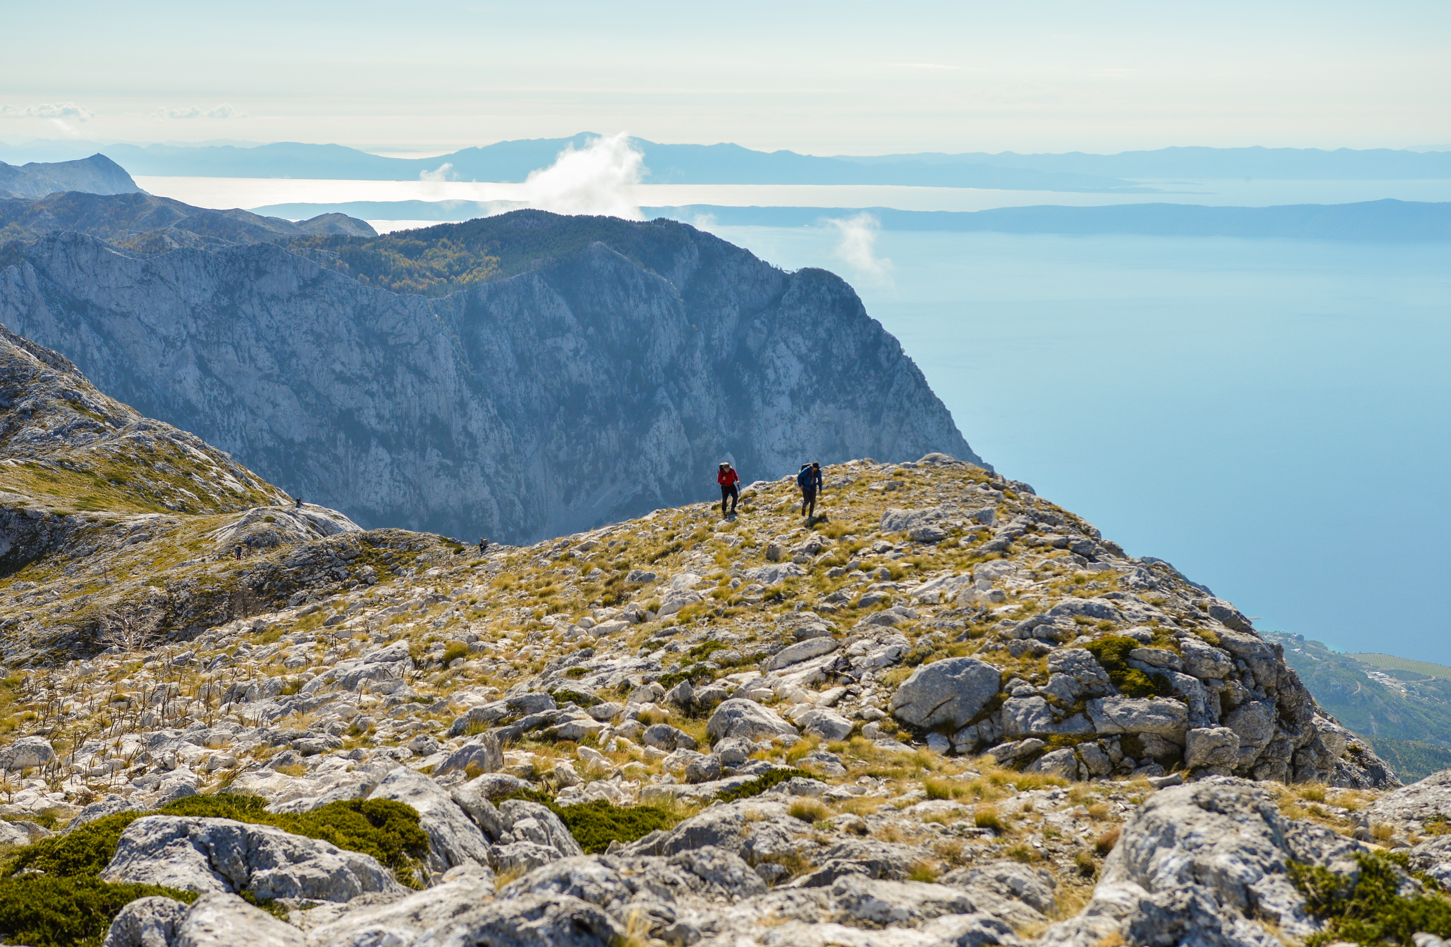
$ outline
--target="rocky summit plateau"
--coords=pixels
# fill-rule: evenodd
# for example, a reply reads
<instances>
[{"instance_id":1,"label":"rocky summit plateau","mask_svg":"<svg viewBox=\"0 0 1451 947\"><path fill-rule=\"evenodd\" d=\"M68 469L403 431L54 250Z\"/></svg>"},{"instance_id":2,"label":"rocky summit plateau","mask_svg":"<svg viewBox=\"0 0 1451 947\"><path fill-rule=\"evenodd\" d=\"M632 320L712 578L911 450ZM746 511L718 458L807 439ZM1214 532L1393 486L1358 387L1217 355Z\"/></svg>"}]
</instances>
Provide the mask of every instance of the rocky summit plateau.
<instances>
[{"instance_id":1,"label":"rocky summit plateau","mask_svg":"<svg viewBox=\"0 0 1451 947\"><path fill-rule=\"evenodd\" d=\"M339 512L295 501L217 448L107 397L62 356L7 331L0 339L0 477L5 517L0 602L6 670L0 693L0 937L10 944L127 947L568 945L572 947L938 947L1395 943L1437 947L1451 931L1451 772L1403 788L1367 745L1320 708L1282 656L1236 608L1158 560L1133 558L1081 518L983 466L936 452L899 464L860 459L828 465L817 519L804 520L790 479L750 483L734 517L709 504L685 505L524 546L462 544L437 534L361 527Z\"/></svg>"}]
</instances>

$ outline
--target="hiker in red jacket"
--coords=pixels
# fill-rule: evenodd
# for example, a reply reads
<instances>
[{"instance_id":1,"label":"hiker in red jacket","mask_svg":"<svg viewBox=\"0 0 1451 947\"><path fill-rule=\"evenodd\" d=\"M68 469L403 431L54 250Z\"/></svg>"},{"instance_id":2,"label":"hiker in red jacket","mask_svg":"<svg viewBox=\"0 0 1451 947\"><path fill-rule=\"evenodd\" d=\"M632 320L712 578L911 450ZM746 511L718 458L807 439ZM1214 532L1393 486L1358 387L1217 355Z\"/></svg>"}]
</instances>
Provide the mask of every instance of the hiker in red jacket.
<instances>
[{"instance_id":1,"label":"hiker in red jacket","mask_svg":"<svg viewBox=\"0 0 1451 947\"><path fill-rule=\"evenodd\" d=\"M740 478L737 473L728 462L723 462L719 465L718 480L722 494L722 517L734 514L739 495L737 484ZM730 502L728 515L727 511L727 498Z\"/></svg>"}]
</instances>

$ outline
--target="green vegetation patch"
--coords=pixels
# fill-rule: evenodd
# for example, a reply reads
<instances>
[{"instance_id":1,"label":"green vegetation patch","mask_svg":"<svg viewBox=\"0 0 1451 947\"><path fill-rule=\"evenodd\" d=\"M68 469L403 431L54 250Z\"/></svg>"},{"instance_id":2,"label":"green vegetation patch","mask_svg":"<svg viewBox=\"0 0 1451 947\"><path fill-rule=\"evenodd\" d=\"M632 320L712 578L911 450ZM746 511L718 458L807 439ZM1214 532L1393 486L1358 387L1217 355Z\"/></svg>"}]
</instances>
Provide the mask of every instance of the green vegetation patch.
<instances>
[{"instance_id":1,"label":"green vegetation patch","mask_svg":"<svg viewBox=\"0 0 1451 947\"><path fill-rule=\"evenodd\" d=\"M408 805L388 800L352 800L329 803L309 813L281 814L265 812L265 800L250 796L221 794L193 796L174 801L155 813L125 812L97 819L67 834L39 840L16 850L0 872L0 935L10 942L42 947L99 944L114 917L131 900L156 894L190 902L196 895L154 886L107 884L97 878L114 856L121 835L135 820L151 814L223 818L246 823L271 825L296 835L324 840L340 848L368 854L390 868L404 885L422 888L416 866L428 851L428 837L419 826L419 814Z\"/></svg>"},{"instance_id":2,"label":"green vegetation patch","mask_svg":"<svg viewBox=\"0 0 1451 947\"><path fill-rule=\"evenodd\" d=\"M1381 653L1352 653L1344 656L1364 664L1388 670L1402 671L1425 676L1446 679L1451 679L1451 667L1439 664L1403 658Z\"/></svg>"},{"instance_id":3,"label":"green vegetation patch","mask_svg":"<svg viewBox=\"0 0 1451 947\"><path fill-rule=\"evenodd\" d=\"M661 806L647 805L620 807L603 800L560 806L551 797L537 790L520 790L507 797L522 799L543 805L556 815L587 854L603 853L614 840L625 843L637 840L654 831L668 829L674 826L678 820L669 810Z\"/></svg>"},{"instance_id":4,"label":"green vegetation patch","mask_svg":"<svg viewBox=\"0 0 1451 947\"><path fill-rule=\"evenodd\" d=\"M1422 779L1434 773L1451 768L1451 750L1443 746L1412 740L1389 739L1378 737L1373 740L1373 751L1392 767L1405 783Z\"/></svg>"},{"instance_id":5,"label":"green vegetation patch","mask_svg":"<svg viewBox=\"0 0 1451 947\"><path fill-rule=\"evenodd\" d=\"M1090 651L1107 672L1112 682L1122 695L1134 698L1143 698L1157 696L1167 696L1172 693L1172 688L1166 675L1156 674L1152 675L1128 666L1127 662L1131 651L1144 645L1134 639L1124 636L1107 636L1088 643L1084 647Z\"/></svg>"},{"instance_id":6,"label":"green vegetation patch","mask_svg":"<svg viewBox=\"0 0 1451 947\"><path fill-rule=\"evenodd\" d=\"M717 794L717 799L724 802L730 802L759 795L792 778L799 777L820 781L818 777L807 771L798 768L785 767L771 770L736 788L724 790Z\"/></svg>"},{"instance_id":7,"label":"green vegetation patch","mask_svg":"<svg viewBox=\"0 0 1451 947\"><path fill-rule=\"evenodd\" d=\"M1406 881L1407 857L1403 854L1375 852L1355 855L1359 870L1353 876L1340 876L1322 867L1291 862L1289 866L1290 879L1306 897L1310 911L1326 923L1326 930L1305 939L1306 947L1316 947L1342 941L1368 945L1396 944L1411 947L1413 934L1424 931L1442 938L1451 936L1451 902L1439 893L1404 896L1397 893ZM1434 879L1422 878L1423 883L1435 886Z\"/></svg>"},{"instance_id":8,"label":"green vegetation patch","mask_svg":"<svg viewBox=\"0 0 1451 947\"><path fill-rule=\"evenodd\" d=\"M191 904L198 897L198 893L140 884L109 884L93 878L65 878L42 875L28 875L0 880L0 936L8 943L21 943L37 947L100 947L114 918L126 904L143 897L162 896Z\"/></svg>"},{"instance_id":9,"label":"green vegetation patch","mask_svg":"<svg viewBox=\"0 0 1451 947\"><path fill-rule=\"evenodd\" d=\"M258 797L229 794L187 796L164 807L160 812L170 815L224 818L247 823L271 825L293 834L326 841L340 848L367 854L394 871L400 882L413 887L422 887L414 872L417 862L427 856L430 840L420 826L418 813L404 803L379 799L334 801L307 813L272 813L265 811L266 801Z\"/></svg>"}]
</instances>

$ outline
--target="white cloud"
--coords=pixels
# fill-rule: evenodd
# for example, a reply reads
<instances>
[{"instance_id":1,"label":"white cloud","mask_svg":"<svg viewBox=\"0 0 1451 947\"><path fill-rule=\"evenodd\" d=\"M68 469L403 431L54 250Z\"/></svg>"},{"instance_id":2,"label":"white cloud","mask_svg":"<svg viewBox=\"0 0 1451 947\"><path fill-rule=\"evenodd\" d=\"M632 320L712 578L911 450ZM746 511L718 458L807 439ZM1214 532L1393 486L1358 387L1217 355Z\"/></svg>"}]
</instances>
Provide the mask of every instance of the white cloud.
<instances>
[{"instance_id":1,"label":"white cloud","mask_svg":"<svg viewBox=\"0 0 1451 947\"><path fill-rule=\"evenodd\" d=\"M23 107L5 105L0 107L0 116L19 118L36 118L52 120L70 119L82 122L94 117L94 112L70 102L59 104L43 104Z\"/></svg>"},{"instance_id":2,"label":"white cloud","mask_svg":"<svg viewBox=\"0 0 1451 947\"><path fill-rule=\"evenodd\" d=\"M209 109L193 107L175 109L159 108L152 113L153 117L159 121L168 120L180 120L201 118L216 119L242 118L247 117L246 113L229 104L222 104Z\"/></svg>"},{"instance_id":3,"label":"white cloud","mask_svg":"<svg viewBox=\"0 0 1451 947\"><path fill-rule=\"evenodd\" d=\"M454 171L452 163L446 162L434 171L422 170L419 175L421 181L428 182L442 182L454 180L458 180L458 176Z\"/></svg>"},{"instance_id":4,"label":"white cloud","mask_svg":"<svg viewBox=\"0 0 1451 947\"><path fill-rule=\"evenodd\" d=\"M882 282L891 282L892 263L890 259L879 257L876 252L876 238L881 224L874 215L863 212L853 217L844 219L827 218L824 223L838 230L840 240L834 251L835 255L861 274Z\"/></svg>"},{"instance_id":5,"label":"white cloud","mask_svg":"<svg viewBox=\"0 0 1451 947\"><path fill-rule=\"evenodd\" d=\"M643 154L631 145L625 132L595 139L579 151L571 145L560 153L552 166L530 173L524 188L528 206L563 214L603 215L639 220L644 218L638 206L625 192L625 187L640 183L643 166Z\"/></svg>"}]
</instances>

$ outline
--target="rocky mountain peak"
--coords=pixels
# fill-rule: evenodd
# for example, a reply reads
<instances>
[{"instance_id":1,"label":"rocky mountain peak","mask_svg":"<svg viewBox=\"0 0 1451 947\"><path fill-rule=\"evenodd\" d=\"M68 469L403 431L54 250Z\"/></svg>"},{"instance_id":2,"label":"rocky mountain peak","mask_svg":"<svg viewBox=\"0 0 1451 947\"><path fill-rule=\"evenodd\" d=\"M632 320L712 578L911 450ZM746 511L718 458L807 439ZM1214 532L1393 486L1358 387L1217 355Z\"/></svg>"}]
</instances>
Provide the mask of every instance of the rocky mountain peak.
<instances>
[{"instance_id":1,"label":"rocky mountain peak","mask_svg":"<svg viewBox=\"0 0 1451 947\"><path fill-rule=\"evenodd\" d=\"M1355 937L1370 922L1446 928L1451 902L1431 887L1451 874L1440 832L1451 816L1444 778L1401 789L1365 745L1323 712L1243 614L1161 561L1132 558L1082 519L987 469L937 452L903 464L859 460L827 465L817 517L804 520L791 479L749 483L733 517L710 504L687 505L524 546L469 547L432 534L360 529L338 513L273 492L231 503L228 484L256 482L217 451L101 395L62 358L9 333L0 339L5 398L0 463L6 541L24 544L19 515L72 524L0 573L0 629L12 674L0 680L0 829L13 851L0 871L0 936L34 944L292 945L701 944L710 947L848 942L869 947L1192 942L1277 945L1277 937ZM139 449L127 475L113 438L140 428L207 459L171 473L193 499L163 513L133 511L163 463ZM76 509L28 463L81 475L93 464L127 487Z\"/></svg>"}]
</instances>

